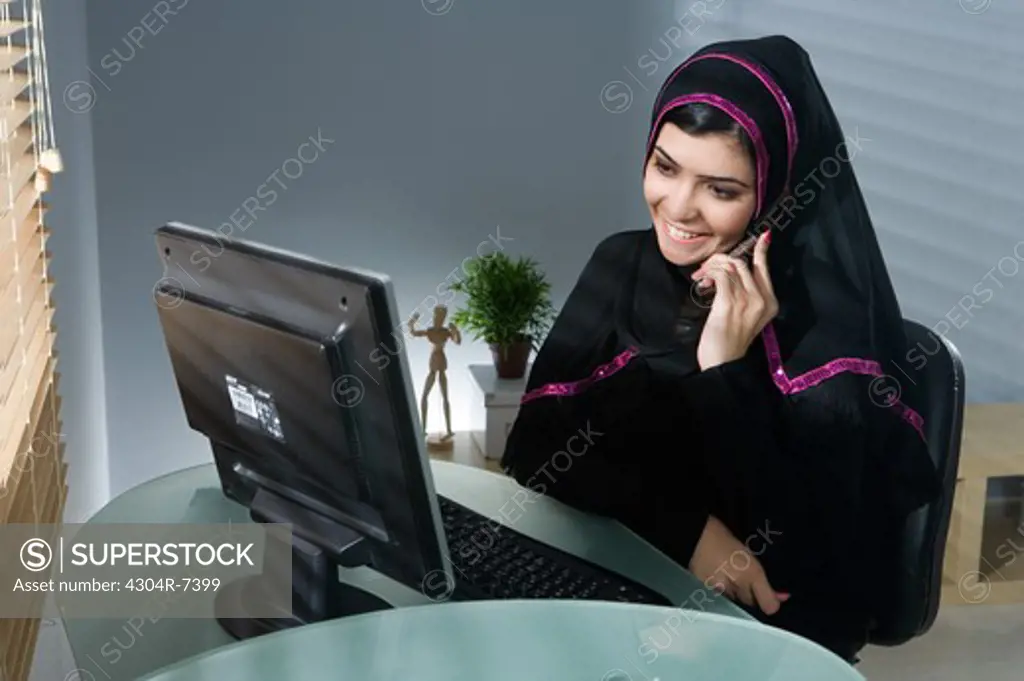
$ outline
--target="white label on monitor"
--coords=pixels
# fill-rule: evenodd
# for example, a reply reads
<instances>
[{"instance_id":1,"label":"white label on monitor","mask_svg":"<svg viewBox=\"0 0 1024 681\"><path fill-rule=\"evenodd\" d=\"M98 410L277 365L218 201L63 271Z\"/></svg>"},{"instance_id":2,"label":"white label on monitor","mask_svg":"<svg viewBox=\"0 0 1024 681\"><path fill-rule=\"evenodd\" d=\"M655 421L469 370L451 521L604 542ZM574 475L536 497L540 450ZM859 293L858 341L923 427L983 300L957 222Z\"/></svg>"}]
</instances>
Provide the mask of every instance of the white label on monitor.
<instances>
[{"instance_id":1,"label":"white label on monitor","mask_svg":"<svg viewBox=\"0 0 1024 681\"><path fill-rule=\"evenodd\" d=\"M274 398L269 392L253 384L248 384L228 374L225 378L228 395L235 413L236 422L248 428L259 431L280 441L285 442Z\"/></svg>"},{"instance_id":2,"label":"white label on monitor","mask_svg":"<svg viewBox=\"0 0 1024 681\"><path fill-rule=\"evenodd\" d=\"M237 410L253 418L258 418L255 403L251 395L242 389L232 385L228 385L228 391L233 407Z\"/></svg>"}]
</instances>

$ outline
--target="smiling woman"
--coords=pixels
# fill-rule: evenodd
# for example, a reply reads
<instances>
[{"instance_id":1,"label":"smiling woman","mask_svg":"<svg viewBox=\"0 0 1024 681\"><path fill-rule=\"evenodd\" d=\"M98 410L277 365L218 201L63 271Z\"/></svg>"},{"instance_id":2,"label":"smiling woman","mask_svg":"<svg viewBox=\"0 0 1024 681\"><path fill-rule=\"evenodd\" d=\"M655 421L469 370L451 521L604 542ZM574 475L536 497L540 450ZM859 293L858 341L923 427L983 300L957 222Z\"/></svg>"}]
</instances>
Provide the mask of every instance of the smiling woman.
<instances>
[{"instance_id":1,"label":"smiling woman","mask_svg":"<svg viewBox=\"0 0 1024 681\"><path fill-rule=\"evenodd\" d=\"M908 349L902 318L851 163L837 164L784 226L771 221L775 205L796 204L792 192L846 139L804 49L784 35L707 45L680 65L661 88L652 113L643 166L643 194L650 210L651 228L615 233L599 243L536 357L501 463L521 483L529 487L575 429L585 422L604 435L572 467L545 483L544 492L580 509L616 519L765 622L814 640L851 662L895 601L891 576L900 555L898 531L909 513L935 497L939 481L922 437L922 417L898 399L873 405L868 385ZM735 248L756 239L752 260L732 256ZM694 288L709 279L710 304ZM756 541L767 526L773 530L770 546Z\"/></svg>"}]
</instances>

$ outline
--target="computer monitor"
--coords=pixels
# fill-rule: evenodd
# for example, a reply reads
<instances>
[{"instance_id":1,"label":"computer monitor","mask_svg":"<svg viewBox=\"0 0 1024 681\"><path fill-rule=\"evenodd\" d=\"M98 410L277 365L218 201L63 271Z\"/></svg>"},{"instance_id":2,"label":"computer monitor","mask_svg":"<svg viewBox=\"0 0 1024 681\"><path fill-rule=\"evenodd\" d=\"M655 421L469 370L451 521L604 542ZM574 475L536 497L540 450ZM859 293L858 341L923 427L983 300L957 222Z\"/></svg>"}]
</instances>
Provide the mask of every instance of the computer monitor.
<instances>
[{"instance_id":1,"label":"computer monitor","mask_svg":"<svg viewBox=\"0 0 1024 681\"><path fill-rule=\"evenodd\" d=\"M189 426L209 438L224 494L249 508L254 521L293 524L292 615L274 619L218 617L223 628L240 639L314 621L390 607L384 600L338 581L338 567L367 566L416 590L444 590L454 583L442 524L409 374L392 285L387 276L359 269L336 266L293 253L179 223L170 223L155 231L165 274L153 291L171 364ZM222 589L217 598L235 606L260 599L259 582L242 580Z\"/></svg>"}]
</instances>

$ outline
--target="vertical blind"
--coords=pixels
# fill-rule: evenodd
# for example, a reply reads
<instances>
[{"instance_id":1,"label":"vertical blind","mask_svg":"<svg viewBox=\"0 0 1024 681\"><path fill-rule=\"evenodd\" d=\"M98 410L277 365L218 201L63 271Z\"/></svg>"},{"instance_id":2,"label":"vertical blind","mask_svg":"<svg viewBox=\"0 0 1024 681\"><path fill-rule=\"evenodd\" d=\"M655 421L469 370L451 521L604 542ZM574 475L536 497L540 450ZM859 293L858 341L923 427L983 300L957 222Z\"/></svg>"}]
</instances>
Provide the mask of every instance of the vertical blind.
<instances>
[{"instance_id":1,"label":"vertical blind","mask_svg":"<svg viewBox=\"0 0 1024 681\"><path fill-rule=\"evenodd\" d=\"M40 164L48 136L45 74L39 69L45 53L38 1L30 5L26 2L0 2L0 323L0 523L42 524L53 532L61 518L67 490L61 428L52 297L53 284L48 271L51 256L47 249L48 230L44 225L45 204L41 198L48 187L49 172ZM23 681L28 677L42 610L42 594L34 618L0 619L0 680Z\"/></svg>"}]
</instances>

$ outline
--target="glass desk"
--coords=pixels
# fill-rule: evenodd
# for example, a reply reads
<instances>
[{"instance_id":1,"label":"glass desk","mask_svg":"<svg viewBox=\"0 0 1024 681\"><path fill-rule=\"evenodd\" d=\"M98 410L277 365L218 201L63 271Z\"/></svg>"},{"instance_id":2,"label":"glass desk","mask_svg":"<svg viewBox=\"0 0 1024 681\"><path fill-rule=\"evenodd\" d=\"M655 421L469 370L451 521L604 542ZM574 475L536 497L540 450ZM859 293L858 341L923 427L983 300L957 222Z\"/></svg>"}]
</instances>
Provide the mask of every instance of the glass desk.
<instances>
[{"instance_id":1,"label":"glass desk","mask_svg":"<svg viewBox=\"0 0 1024 681\"><path fill-rule=\"evenodd\" d=\"M547 678L565 681L861 681L865 678L838 657L801 638L755 622L722 615L629 604L568 601L493 601L443 604L398 609L320 623L232 645L177 664L145 678L150 681L232 681L348 679L383 681L534 681Z\"/></svg>"},{"instance_id":2,"label":"glass desk","mask_svg":"<svg viewBox=\"0 0 1024 681\"><path fill-rule=\"evenodd\" d=\"M846 665L823 649L760 624L733 603L705 588L697 579L617 522L581 513L545 496L518 507L512 496L521 488L511 478L484 470L442 461L430 462L438 492L478 512L505 522L516 530L625 575L657 590L682 607L646 610L601 603L530 602L435 604L419 591L397 583L366 568L341 570L343 580L375 593L401 609L303 627L311 637L328 636L333 642L326 647L341 646L332 627L353 627L371 637L382 627L405 627L406 618L442 616L450 621L442 627L437 621L416 620L433 642L450 638L454 656L473 627L456 623L463 611L470 618L492 618L474 637L490 634L495 640L480 650L497 649L498 642L507 640L502 630L512 625L509 615L494 615L506 606L526 632L532 628L525 623L535 619L532 637L551 639L563 637L562 628L600 628L605 611L617 617L606 633L593 639L592 648L599 651L605 636L620 637L636 618L664 621L673 614L687 624L696 618L700 626L686 626L686 632L719 630L733 626L784 657L799 650ZM231 643L229 654L237 657L247 645L260 652L277 643L235 642L213 618L213 597L210 593L210 619L134 618L89 619L65 618L65 629L83 681L128 681ZM138 486L113 499L89 523L251 523L247 509L223 497L214 464L205 464L162 476ZM272 635L290 643L306 639L298 630ZM405 635L402 655L408 655L413 637ZM677 636L683 646L694 640L690 634ZM558 632L556 636L545 636L544 629ZM517 647L544 643L518 642ZM267 678L293 678L290 673ZM828 678L862 678L848 675ZM281 670L270 663L265 669ZM323 655L340 653L341 648Z\"/></svg>"}]
</instances>

